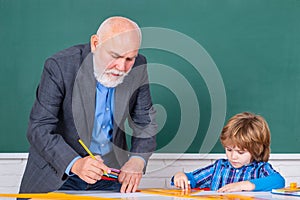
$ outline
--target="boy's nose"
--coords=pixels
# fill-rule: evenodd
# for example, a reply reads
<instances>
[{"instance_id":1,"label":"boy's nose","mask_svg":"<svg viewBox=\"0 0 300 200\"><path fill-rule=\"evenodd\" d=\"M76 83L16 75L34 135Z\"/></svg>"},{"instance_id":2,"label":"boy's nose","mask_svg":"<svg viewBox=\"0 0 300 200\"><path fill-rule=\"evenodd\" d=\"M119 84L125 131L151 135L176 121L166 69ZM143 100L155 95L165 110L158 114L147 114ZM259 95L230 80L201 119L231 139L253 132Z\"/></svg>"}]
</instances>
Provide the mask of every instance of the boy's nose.
<instances>
[{"instance_id":1,"label":"boy's nose","mask_svg":"<svg viewBox=\"0 0 300 200\"><path fill-rule=\"evenodd\" d=\"M237 159L238 157L237 153L233 151L232 156L231 154L232 159Z\"/></svg>"}]
</instances>

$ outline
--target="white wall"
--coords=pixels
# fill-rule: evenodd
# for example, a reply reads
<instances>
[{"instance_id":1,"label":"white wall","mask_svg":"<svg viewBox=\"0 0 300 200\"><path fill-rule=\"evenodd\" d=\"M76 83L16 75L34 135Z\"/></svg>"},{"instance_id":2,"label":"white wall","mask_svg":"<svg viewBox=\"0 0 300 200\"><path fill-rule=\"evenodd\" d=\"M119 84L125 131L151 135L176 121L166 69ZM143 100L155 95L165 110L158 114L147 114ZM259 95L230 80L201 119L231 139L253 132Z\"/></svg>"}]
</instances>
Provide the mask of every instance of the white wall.
<instances>
[{"instance_id":1,"label":"white wall","mask_svg":"<svg viewBox=\"0 0 300 200\"><path fill-rule=\"evenodd\" d=\"M156 188L166 188L170 187L170 179L177 171L191 171L197 168L203 167L214 162L217 159L224 158L224 154L155 154L150 158L146 174L145 174L141 182L140 188L145 188L149 187ZM17 193L20 183L27 159L27 153L0 153L0 193ZM285 177L287 187L290 182L297 182L300 186L300 154L272 154L270 158L270 162L276 170L280 172Z\"/></svg>"},{"instance_id":2,"label":"white wall","mask_svg":"<svg viewBox=\"0 0 300 200\"><path fill-rule=\"evenodd\" d=\"M27 154L25 153L1 153L0 156L0 193L17 193L18 191L22 175L24 171L27 159Z\"/></svg>"}]
</instances>

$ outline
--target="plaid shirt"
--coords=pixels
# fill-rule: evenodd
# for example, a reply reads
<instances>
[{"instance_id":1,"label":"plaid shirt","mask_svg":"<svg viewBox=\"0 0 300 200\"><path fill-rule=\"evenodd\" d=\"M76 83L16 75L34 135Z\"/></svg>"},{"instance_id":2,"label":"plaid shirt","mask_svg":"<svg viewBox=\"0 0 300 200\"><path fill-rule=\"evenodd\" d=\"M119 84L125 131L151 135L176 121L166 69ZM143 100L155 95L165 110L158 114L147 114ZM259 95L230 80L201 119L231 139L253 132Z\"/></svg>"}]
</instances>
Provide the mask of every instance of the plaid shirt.
<instances>
[{"instance_id":1,"label":"plaid shirt","mask_svg":"<svg viewBox=\"0 0 300 200\"><path fill-rule=\"evenodd\" d=\"M255 161L238 169L233 167L227 159L219 159L213 164L204 168L198 169L192 172L186 174L191 183L190 183L192 188L210 188L210 190L217 190L223 186L230 183L249 180L252 179L262 178L271 175L269 174L277 173L268 162L257 162Z\"/></svg>"}]
</instances>

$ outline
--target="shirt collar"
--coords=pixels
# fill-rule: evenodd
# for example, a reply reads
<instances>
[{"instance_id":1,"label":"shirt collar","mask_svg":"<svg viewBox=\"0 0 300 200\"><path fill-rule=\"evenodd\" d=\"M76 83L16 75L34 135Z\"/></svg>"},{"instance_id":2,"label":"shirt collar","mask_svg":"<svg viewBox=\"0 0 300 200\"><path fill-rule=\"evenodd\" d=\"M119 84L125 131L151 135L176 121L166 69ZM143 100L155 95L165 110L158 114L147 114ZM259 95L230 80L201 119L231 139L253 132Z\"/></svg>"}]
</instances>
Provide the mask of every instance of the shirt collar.
<instances>
[{"instance_id":1,"label":"shirt collar","mask_svg":"<svg viewBox=\"0 0 300 200\"><path fill-rule=\"evenodd\" d=\"M228 159L222 159L221 164L223 166L227 168L228 167L236 169L236 168L233 167L230 163ZM245 167L255 167L259 164L258 163L257 161L254 161L252 162L247 165L245 165L238 169L241 169Z\"/></svg>"},{"instance_id":2,"label":"shirt collar","mask_svg":"<svg viewBox=\"0 0 300 200\"><path fill-rule=\"evenodd\" d=\"M109 90L110 89L106 87L99 82L97 80L97 86L96 84L97 89L101 92L105 92Z\"/></svg>"}]
</instances>

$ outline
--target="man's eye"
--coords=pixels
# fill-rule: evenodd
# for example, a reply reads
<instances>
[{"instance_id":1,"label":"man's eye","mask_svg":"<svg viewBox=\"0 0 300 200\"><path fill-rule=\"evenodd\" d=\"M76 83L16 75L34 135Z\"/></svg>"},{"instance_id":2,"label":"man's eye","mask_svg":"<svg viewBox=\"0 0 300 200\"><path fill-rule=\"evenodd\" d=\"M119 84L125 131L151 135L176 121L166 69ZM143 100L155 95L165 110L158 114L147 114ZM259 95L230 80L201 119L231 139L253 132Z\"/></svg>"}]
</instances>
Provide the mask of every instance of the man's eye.
<instances>
[{"instance_id":1,"label":"man's eye","mask_svg":"<svg viewBox=\"0 0 300 200\"><path fill-rule=\"evenodd\" d=\"M232 151L232 149L227 148L227 151Z\"/></svg>"},{"instance_id":2,"label":"man's eye","mask_svg":"<svg viewBox=\"0 0 300 200\"><path fill-rule=\"evenodd\" d=\"M242 151L238 151L239 154L244 154L246 152Z\"/></svg>"}]
</instances>

